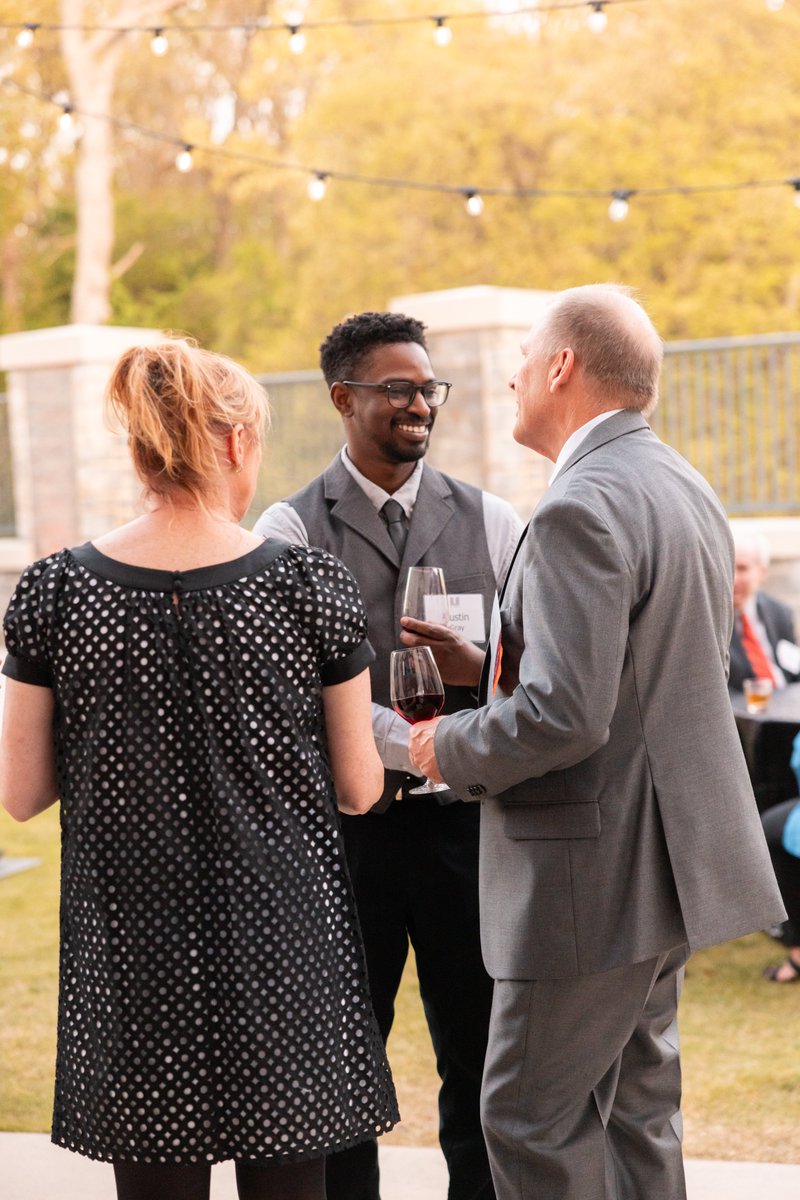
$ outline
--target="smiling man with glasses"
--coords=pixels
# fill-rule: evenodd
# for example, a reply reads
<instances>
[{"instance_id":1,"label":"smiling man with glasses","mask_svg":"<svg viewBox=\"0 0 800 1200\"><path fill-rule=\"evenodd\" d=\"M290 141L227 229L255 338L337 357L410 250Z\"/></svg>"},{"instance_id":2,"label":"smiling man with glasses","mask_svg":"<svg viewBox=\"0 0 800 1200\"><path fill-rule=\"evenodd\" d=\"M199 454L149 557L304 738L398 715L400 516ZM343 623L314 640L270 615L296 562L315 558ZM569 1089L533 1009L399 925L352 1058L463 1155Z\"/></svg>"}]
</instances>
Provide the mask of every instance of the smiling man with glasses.
<instances>
[{"instance_id":1,"label":"smiling man with glasses","mask_svg":"<svg viewBox=\"0 0 800 1200\"><path fill-rule=\"evenodd\" d=\"M452 791L419 797L408 793L419 781L408 757L409 726L390 709L388 676L390 652L402 644L430 644L446 685L446 713L474 707L493 598L503 583L522 525L508 503L423 464L434 425L452 387L433 374L421 322L401 314L367 312L338 324L321 346L321 363L332 401L343 419L346 445L325 472L291 498L266 510L255 527L262 534L325 548L341 559L355 575L367 607L370 639L377 653L372 670L373 728L386 771L383 799L364 818L342 818L343 833L363 932L373 1004L384 1039L388 1038L409 941L414 946L420 989L441 1076L439 1136L450 1174L449 1200L493 1200L494 1194L479 1118L479 1096L491 1002L491 985L481 960L478 926L478 806L462 803ZM409 566L441 566L450 593L473 599L473 611L484 614L481 627L469 630L470 640L444 627L397 620ZM376 1145L373 1141L332 1156L327 1163L328 1200L380 1200Z\"/></svg>"}]
</instances>

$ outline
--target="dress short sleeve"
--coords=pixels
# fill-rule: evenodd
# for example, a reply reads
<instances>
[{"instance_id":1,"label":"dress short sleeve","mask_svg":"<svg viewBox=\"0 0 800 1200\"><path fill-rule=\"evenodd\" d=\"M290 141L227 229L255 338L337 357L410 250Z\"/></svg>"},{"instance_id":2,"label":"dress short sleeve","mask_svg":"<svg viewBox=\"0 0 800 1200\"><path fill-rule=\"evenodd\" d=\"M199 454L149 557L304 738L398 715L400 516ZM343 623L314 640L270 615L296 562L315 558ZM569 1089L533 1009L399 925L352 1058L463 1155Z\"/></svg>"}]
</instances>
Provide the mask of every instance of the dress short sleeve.
<instances>
[{"instance_id":1,"label":"dress short sleeve","mask_svg":"<svg viewBox=\"0 0 800 1200\"><path fill-rule=\"evenodd\" d=\"M367 638L367 617L355 578L341 562L329 553L316 549L309 549L307 562L310 590L309 602L311 606L318 650L320 676L323 686L338 684L356 676L374 661L375 653Z\"/></svg>"},{"instance_id":2,"label":"dress short sleeve","mask_svg":"<svg viewBox=\"0 0 800 1200\"><path fill-rule=\"evenodd\" d=\"M5 614L3 626L7 653L2 669L3 674L20 682L46 687L53 685L50 658L50 631L58 574L55 568L58 555L35 562L24 571L12 596Z\"/></svg>"}]
</instances>

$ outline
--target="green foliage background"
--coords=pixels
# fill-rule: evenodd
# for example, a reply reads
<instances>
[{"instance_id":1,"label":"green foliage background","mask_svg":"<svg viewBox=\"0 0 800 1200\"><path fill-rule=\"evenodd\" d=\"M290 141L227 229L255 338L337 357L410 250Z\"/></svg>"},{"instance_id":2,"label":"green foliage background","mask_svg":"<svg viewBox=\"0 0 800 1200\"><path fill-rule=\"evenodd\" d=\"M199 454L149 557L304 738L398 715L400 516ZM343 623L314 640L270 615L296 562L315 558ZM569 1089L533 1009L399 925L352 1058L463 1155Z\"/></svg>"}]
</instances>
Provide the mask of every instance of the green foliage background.
<instances>
[{"instance_id":1,"label":"green foliage background","mask_svg":"<svg viewBox=\"0 0 800 1200\"><path fill-rule=\"evenodd\" d=\"M306 195L308 172L265 168L256 159L454 187L572 189L654 188L789 179L800 174L797 132L800 125L800 8L768 13L762 0L699 4L694 0L642 0L609 5L607 31L589 33L584 9L542 13L537 28L525 17L453 21L454 39L446 50L433 45L430 23L309 30L306 54L292 57L279 30L244 38L220 34L172 35L166 57L154 59L145 34L129 36L115 94L114 115L165 135L213 147L187 176L175 172L175 146L121 131L116 138L116 259L132 261L113 281L114 322L185 330L259 371L312 366L321 334L349 310L384 306L393 295L473 284L544 288L615 278L638 287L667 339L800 329L800 217L789 185L685 195L634 196L626 222L609 222L606 197L487 197L483 217L467 216L460 196L331 180L325 200L314 204ZM0 243L4 248L2 330L66 322L74 244L70 154L54 148L52 132L59 109L4 90L0 138L10 157L0 168ZM41 32L32 50L18 51L9 32L0 32L0 72L50 95L64 84L57 35ZM307 19L428 13L424 0L307 0ZM211 0L178 10L174 21L241 21L273 11L268 3ZM58 5L0 2L0 20L58 19ZM31 153L31 168L12 170L7 163L20 146ZM114 18L121 5L97 0L97 15ZM457 11L481 9L468 0Z\"/></svg>"}]
</instances>

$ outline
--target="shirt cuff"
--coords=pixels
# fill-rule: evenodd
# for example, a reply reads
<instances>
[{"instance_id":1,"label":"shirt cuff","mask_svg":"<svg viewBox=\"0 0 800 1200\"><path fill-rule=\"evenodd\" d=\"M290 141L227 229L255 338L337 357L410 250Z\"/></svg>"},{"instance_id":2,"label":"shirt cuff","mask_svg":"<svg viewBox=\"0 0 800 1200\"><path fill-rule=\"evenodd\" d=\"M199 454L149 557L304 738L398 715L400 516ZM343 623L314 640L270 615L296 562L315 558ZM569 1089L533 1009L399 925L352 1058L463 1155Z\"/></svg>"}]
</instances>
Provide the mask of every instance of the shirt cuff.
<instances>
[{"instance_id":1,"label":"shirt cuff","mask_svg":"<svg viewBox=\"0 0 800 1200\"><path fill-rule=\"evenodd\" d=\"M398 771L413 775L418 779L422 777L410 761L408 748L410 725L394 711L373 701L372 706L372 722L373 734L380 758L386 770Z\"/></svg>"},{"instance_id":2,"label":"shirt cuff","mask_svg":"<svg viewBox=\"0 0 800 1200\"><path fill-rule=\"evenodd\" d=\"M43 664L8 653L2 665L2 674L17 681L37 686L52 687L52 678L49 669Z\"/></svg>"},{"instance_id":3,"label":"shirt cuff","mask_svg":"<svg viewBox=\"0 0 800 1200\"><path fill-rule=\"evenodd\" d=\"M376 655L369 641L365 640L345 657L327 662L321 667L320 676L323 687L338 684L357 676L375 660Z\"/></svg>"}]
</instances>

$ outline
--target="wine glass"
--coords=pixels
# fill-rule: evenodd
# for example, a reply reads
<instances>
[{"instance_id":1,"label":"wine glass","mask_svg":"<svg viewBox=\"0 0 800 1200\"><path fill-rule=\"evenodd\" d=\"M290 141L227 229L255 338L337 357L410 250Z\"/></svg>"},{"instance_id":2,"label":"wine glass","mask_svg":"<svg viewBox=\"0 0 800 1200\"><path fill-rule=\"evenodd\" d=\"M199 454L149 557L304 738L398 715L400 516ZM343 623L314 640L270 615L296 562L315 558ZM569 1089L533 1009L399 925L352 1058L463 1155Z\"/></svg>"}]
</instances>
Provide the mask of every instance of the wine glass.
<instances>
[{"instance_id":1,"label":"wine glass","mask_svg":"<svg viewBox=\"0 0 800 1200\"><path fill-rule=\"evenodd\" d=\"M444 703L444 687L430 647L420 646L391 652L390 669L390 696L393 707L400 716L411 724L431 719L439 713ZM410 790L410 794L424 794L448 790L448 785L435 783L426 778L423 784Z\"/></svg>"},{"instance_id":2,"label":"wine glass","mask_svg":"<svg viewBox=\"0 0 800 1200\"><path fill-rule=\"evenodd\" d=\"M448 605L446 585L443 570L437 567L423 566L409 567L404 594L402 614L417 620L447 625L448 621Z\"/></svg>"}]
</instances>

